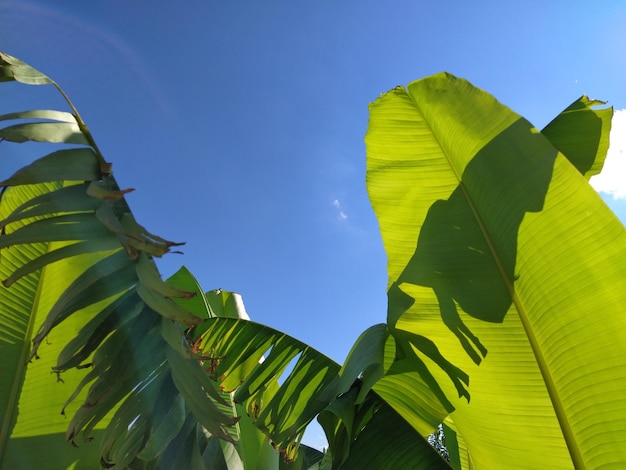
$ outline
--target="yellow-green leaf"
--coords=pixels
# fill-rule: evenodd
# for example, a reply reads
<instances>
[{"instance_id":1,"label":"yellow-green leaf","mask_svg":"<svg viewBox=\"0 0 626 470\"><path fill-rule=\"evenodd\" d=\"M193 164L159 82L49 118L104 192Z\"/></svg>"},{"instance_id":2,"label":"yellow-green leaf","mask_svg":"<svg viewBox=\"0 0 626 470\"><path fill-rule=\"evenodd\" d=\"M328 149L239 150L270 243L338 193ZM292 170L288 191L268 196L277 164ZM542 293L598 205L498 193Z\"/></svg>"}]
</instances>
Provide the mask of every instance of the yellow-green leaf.
<instances>
[{"instance_id":1,"label":"yellow-green leaf","mask_svg":"<svg viewBox=\"0 0 626 470\"><path fill-rule=\"evenodd\" d=\"M412 361L421 376L437 382L454 408L453 419L476 468L620 468L626 461L626 448L622 445L626 426L626 317L622 314L626 299L626 264L620 262L626 253L626 231L575 167L530 123L466 81L447 74L438 74L390 91L371 104L367 144L368 191L378 218L388 259L389 326L403 351L416 353ZM469 375L469 404L459 389L459 370ZM384 396L395 408L402 409L402 392ZM422 394L427 403L433 398Z\"/></svg>"}]
</instances>

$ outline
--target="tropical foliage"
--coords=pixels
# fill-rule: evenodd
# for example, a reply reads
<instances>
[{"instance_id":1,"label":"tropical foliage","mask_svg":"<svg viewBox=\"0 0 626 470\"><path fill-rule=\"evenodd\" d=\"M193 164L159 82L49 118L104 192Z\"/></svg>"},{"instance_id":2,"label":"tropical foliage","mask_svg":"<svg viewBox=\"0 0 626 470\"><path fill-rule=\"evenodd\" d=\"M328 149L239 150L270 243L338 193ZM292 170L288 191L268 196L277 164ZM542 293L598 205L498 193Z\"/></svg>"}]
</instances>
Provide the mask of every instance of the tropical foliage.
<instances>
[{"instance_id":1,"label":"tropical foliage","mask_svg":"<svg viewBox=\"0 0 626 470\"><path fill-rule=\"evenodd\" d=\"M279 464L276 453L241 410L205 373L202 361L186 339L184 331L215 315L238 317L246 314L236 295L225 292L203 292L184 267L166 283L162 281L153 260L177 245L148 232L135 221L117 184L82 119L68 99L72 113L42 110L5 114L1 119L12 124L1 129L0 138L12 142L30 141L56 143L62 147L37 160L3 182L0 222L2 251L1 266L4 288L0 290L2 337L1 411L2 415L1 456L2 468L65 468L80 458L78 468L110 467L173 468L216 468L243 465L247 468L274 468ZM11 56L1 55L2 81L56 85L52 80ZM77 453L66 447L64 438L80 448ZM99 444L84 444L95 439Z\"/></svg>"},{"instance_id":2,"label":"tropical foliage","mask_svg":"<svg viewBox=\"0 0 626 470\"><path fill-rule=\"evenodd\" d=\"M5 288L0 288L0 414L0 466L10 468L93 468L97 466L120 468L375 468L619 468L626 463L625 436L626 328L621 310L626 301L626 235L624 228L587 183L588 178L600 171L607 151L612 110L583 96L541 131L467 81L442 73L390 90L371 104L367 136L367 185L389 259L387 323L371 326L358 339L343 366L280 331L249 321L239 295L219 290L205 292L185 268L163 282L154 261L179 245L152 234L136 222L111 170L78 112L54 81L17 59L0 54L0 81L55 86L66 98L71 112L37 110L0 115L2 145L34 141L56 148L0 183L0 273ZM299 443L306 426L316 417L327 434L329 449L324 455ZM449 464L425 440L443 421Z\"/></svg>"},{"instance_id":3,"label":"tropical foliage","mask_svg":"<svg viewBox=\"0 0 626 470\"><path fill-rule=\"evenodd\" d=\"M527 121L466 81L441 73L387 93L372 104L368 136L368 187L389 259L389 308L387 324L403 353L424 365L420 377L448 412L456 409L451 416L476 468L596 468L622 465L626 458L621 442L626 421L626 402L622 399L626 366L623 309L626 293L626 267L621 261L626 248L625 229L588 184L586 177L598 170L607 151L611 109L593 110L595 102L584 97L576 101L541 133ZM406 406L407 397L381 394L392 405L418 426L422 420L418 409ZM412 402L435 402L417 387ZM398 383L415 372L415 365L393 376Z\"/></svg>"}]
</instances>

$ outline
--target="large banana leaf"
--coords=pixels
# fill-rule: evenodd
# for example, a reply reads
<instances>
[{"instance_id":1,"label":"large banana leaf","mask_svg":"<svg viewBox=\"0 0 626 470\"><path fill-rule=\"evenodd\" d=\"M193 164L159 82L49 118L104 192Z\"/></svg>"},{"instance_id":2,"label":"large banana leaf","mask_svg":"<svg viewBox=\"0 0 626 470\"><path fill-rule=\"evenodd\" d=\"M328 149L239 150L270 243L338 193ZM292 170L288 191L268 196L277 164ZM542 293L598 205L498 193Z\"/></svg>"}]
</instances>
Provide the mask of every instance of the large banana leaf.
<instances>
[{"instance_id":1,"label":"large banana leaf","mask_svg":"<svg viewBox=\"0 0 626 470\"><path fill-rule=\"evenodd\" d=\"M432 432L437 424L454 408L443 393L439 385L431 374L424 369L425 365L421 360L415 361L413 348L402 349L402 341L397 349L392 337L385 338L387 351L384 355L389 363L389 358L395 358L392 364L387 364L375 383L374 388L379 394L395 404L396 408L425 436ZM599 172L604 162L608 148L608 138L611 125L612 108L597 109L597 105L606 103L582 96L565 109L542 130L542 134L547 137L554 146L558 148L586 179ZM394 336L408 338L413 342L405 341L405 345L419 342L421 351L429 351L431 357L435 357L439 366L444 369L454 384L459 395L469 397L466 387L469 380L468 375L441 356L433 343L424 337L396 331ZM379 364L385 359L378 359Z\"/></svg>"},{"instance_id":2,"label":"large banana leaf","mask_svg":"<svg viewBox=\"0 0 626 470\"><path fill-rule=\"evenodd\" d=\"M389 261L389 299L388 326L397 343L396 360L385 376L401 384L408 375L417 383L437 384L436 388L415 387L412 399L434 409L439 405L451 412L474 468L621 468L626 461L625 435L626 425L626 325L622 311L626 300L626 266L621 262L626 251L626 234L623 227L581 175L598 170L606 151L607 114L585 114L589 124L581 126L586 147L582 160L570 155L582 145L570 145L567 134L577 129L562 120L543 135L527 121L464 80L441 73L390 91L371 104L367 144L368 192L377 215ZM406 408L406 394L388 387L383 396L398 412ZM589 111L594 102L584 101L568 111ZM571 162L558 149L568 153Z\"/></svg>"}]
</instances>

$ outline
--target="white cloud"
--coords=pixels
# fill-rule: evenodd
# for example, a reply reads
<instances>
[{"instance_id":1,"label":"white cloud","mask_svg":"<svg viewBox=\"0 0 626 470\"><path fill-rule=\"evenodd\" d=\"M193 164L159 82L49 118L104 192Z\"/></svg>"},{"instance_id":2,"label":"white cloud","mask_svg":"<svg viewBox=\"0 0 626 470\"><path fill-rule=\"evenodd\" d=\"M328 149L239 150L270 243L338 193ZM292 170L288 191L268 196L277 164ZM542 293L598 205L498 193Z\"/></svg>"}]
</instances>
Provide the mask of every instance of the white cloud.
<instances>
[{"instance_id":1,"label":"white cloud","mask_svg":"<svg viewBox=\"0 0 626 470\"><path fill-rule=\"evenodd\" d=\"M346 220L348 217L346 213L342 210L342 206L341 203L338 199L334 199L333 202L334 207L336 208L338 212L338 216L339 220Z\"/></svg>"},{"instance_id":2,"label":"white cloud","mask_svg":"<svg viewBox=\"0 0 626 470\"><path fill-rule=\"evenodd\" d=\"M610 138L610 145L602 172L598 175L594 176L590 179L590 184L599 192L603 192L611 195L615 199L622 199L626 200L626 109L616 110L613 117Z\"/></svg>"}]
</instances>

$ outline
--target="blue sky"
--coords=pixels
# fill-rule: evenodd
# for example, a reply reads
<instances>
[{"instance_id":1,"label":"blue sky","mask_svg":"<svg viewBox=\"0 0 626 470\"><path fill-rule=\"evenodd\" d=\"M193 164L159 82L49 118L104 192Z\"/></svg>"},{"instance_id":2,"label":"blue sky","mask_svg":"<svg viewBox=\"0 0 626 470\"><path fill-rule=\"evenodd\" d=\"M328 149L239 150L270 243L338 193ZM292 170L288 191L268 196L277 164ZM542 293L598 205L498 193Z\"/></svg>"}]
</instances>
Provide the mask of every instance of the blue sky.
<instances>
[{"instance_id":1,"label":"blue sky","mask_svg":"<svg viewBox=\"0 0 626 470\"><path fill-rule=\"evenodd\" d=\"M618 110L626 110L626 2L567 1L479 2L377 1L228 2L210 1L45 1L3 0L0 6L0 49L21 59L54 78L70 96L90 128L122 187L138 188L127 198L139 222L166 238L187 242L183 256L170 255L158 263L165 277L186 264L205 289L219 288L241 292L251 319L283 330L341 362L362 330L386 319L386 258L365 187L365 149L363 141L368 119L367 105L384 91L445 69L485 89L540 128L582 94L607 101ZM626 221L626 111L620 111L611 151L609 177L595 183L622 221ZM6 84L0 104L0 112L42 107L41 102L61 105L52 89L23 92ZM27 158L22 150L1 150L0 176L14 169Z\"/></svg>"}]
</instances>

